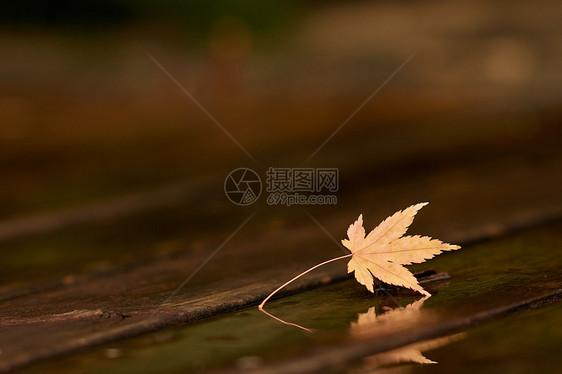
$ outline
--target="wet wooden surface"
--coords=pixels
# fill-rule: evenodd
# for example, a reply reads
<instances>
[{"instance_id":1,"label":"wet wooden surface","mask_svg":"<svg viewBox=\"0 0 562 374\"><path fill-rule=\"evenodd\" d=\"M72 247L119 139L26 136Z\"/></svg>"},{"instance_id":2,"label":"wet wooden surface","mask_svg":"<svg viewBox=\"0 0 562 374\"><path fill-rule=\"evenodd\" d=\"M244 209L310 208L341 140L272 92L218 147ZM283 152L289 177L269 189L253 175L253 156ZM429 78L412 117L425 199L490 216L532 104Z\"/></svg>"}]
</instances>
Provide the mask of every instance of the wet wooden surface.
<instances>
[{"instance_id":1,"label":"wet wooden surface","mask_svg":"<svg viewBox=\"0 0 562 374\"><path fill-rule=\"evenodd\" d=\"M349 367L352 362L374 354L384 358L388 349L438 336L444 338L461 330L470 335L475 327L556 303L560 298L559 253L553 251L562 241L560 223L554 223L467 247L456 255L443 255L433 260L432 265L450 270L450 279L423 284L434 295L427 300L404 290L390 289L392 297L380 291L375 296L353 280L335 283L273 300L268 305L268 310L276 316L315 330L313 334L280 323L259 312L255 305L201 322L113 342L72 355L32 365L22 371L28 373L65 371L69 367L86 373L111 372L134 373L141 369L149 373L162 371L163 365L170 372L200 372L202 368L246 372L248 361L256 363L253 369L276 372L336 372L341 366ZM543 336L542 346L551 347L559 344L559 335ZM462 352L458 352L443 363L462 358ZM529 334L528 339L535 342L542 337ZM550 366L555 373L560 366L550 362ZM532 329L532 323L520 328Z\"/></svg>"},{"instance_id":2,"label":"wet wooden surface","mask_svg":"<svg viewBox=\"0 0 562 374\"><path fill-rule=\"evenodd\" d=\"M256 304L284 280L320 261L340 254L340 248L298 207L285 221L275 218L264 209L255 213L247 224L204 269L167 302L167 297L221 244L236 227L215 231L207 240L195 245L187 238L180 242L179 249L127 265L109 265L104 270L80 272L46 283L8 287L2 291L1 326L2 368L6 370L38 360L98 344L171 326L189 323ZM501 236L510 232L560 219L562 211L562 189L561 158L557 149L548 147L550 137L544 137L529 154L516 152L487 162L466 163L462 166L417 168L401 179L390 174L388 181L380 182L378 187L370 187L379 175L362 176L367 171L342 173L343 185L340 206L332 211L325 209L309 209L317 220L337 239L343 239L346 227L361 211L364 215L368 226L374 226L386 216L414 201L434 201L420 213L411 232L431 235L450 242L464 245ZM291 292L345 277L344 264L334 264L313 274L286 290ZM149 212L162 216L190 206L186 204ZM238 226L253 213L254 209L246 209ZM55 234L63 236L75 227L70 227ZM109 225L118 228L120 220ZM516 162L518 167L505 167Z\"/></svg>"}]
</instances>

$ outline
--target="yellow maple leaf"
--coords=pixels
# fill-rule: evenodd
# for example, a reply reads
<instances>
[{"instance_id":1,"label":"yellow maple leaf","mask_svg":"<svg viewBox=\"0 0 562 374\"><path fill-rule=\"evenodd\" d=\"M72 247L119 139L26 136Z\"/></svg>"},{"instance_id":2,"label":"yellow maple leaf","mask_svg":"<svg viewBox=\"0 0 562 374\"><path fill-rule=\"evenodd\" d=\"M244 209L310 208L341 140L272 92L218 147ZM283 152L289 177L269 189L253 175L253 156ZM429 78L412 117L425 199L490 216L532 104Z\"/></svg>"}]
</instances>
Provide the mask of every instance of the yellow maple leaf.
<instances>
[{"instance_id":1,"label":"yellow maple leaf","mask_svg":"<svg viewBox=\"0 0 562 374\"><path fill-rule=\"evenodd\" d=\"M343 245L352 253L330 259L315 265L297 275L274 290L259 304L258 309L271 317L284 324L293 326L310 332L311 330L297 324L285 321L265 311L264 307L267 301L278 292L301 277L318 268L327 264L344 259L351 258L348 264L348 273L354 272L358 282L366 286L369 291L374 292L374 277L385 283L405 287L419 292L427 297L432 295L420 286L416 278L404 265L423 262L442 252L460 249L460 246L448 244L436 239L424 236L403 236L412 223L417 212L428 203L427 202L413 205L387 218L367 235L363 226L363 219L362 214L347 230L348 239L342 240Z\"/></svg>"},{"instance_id":2,"label":"yellow maple leaf","mask_svg":"<svg viewBox=\"0 0 562 374\"><path fill-rule=\"evenodd\" d=\"M374 292L374 277L385 283L409 288L425 295L430 296L428 292L421 287L415 277L404 265L423 262L442 252L460 249L460 246L444 243L439 240L424 236L403 236L412 223L417 212L428 203L419 203L397 212L386 219L367 235L363 226L363 219L362 214L347 230L348 239L342 240L342 244L351 251L352 257L348 264L348 274L353 272L358 282L366 286L369 291Z\"/></svg>"}]
</instances>

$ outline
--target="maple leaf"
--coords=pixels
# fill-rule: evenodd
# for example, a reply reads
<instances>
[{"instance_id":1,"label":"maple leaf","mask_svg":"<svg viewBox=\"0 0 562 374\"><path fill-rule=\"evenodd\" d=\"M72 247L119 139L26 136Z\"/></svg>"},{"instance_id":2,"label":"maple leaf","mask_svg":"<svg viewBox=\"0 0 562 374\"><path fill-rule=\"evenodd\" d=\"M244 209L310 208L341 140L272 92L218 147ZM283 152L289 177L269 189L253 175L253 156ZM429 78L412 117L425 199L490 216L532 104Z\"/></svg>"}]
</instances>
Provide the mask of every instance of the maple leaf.
<instances>
[{"instance_id":1,"label":"maple leaf","mask_svg":"<svg viewBox=\"0 0 562 374\"><path fill-rule=\"evenodd\" d=\"M365 285L369 291L374 292L374 277L385 283L405 287L417 291L426 296L431 295L421 287L415 277L404 265L423 262L445 251L458 250L460 246L444 243L439 240L424 236L403 236L412 223L417 212L427 204L427 202L413 205L387 218L367 235L363 226L363 219L362 214L347 230L348 239L342 240L342 244L351 251L352 255L348 265L348 273L354 272L355 277L359 283Z\"/></svg>"},{"instance_id":2,"label":"maple leaf","mask_svg":"<svg viewBox=\"0 0 562 374\"><path fill-rule=\"evenodd\" d=\"M412 222L417 212L428 203L419 203L396 213L386 219L367 235L363 226L363 219L362 214L347 230L348 239L342 240L343 245L350 250L351 254L335 257L315 265L297 275L274 290L259 304L258 309L281 323L293 326L311 332L311 330L299 325L285 321L265 311L264 307L267 301L278 292L301 277L318 268L327 264L352 257L348 264L348 273L355 272L355 276L358 282L366 286L370 291L374 293L374 277L385 283L406 287L419 292L428 297L432 295L421 287L415 277L404 265L423 262L444 251L460 249L460 246L444 243L439 240L423 236L403 236Z\"/></svg>"}]
</instances>

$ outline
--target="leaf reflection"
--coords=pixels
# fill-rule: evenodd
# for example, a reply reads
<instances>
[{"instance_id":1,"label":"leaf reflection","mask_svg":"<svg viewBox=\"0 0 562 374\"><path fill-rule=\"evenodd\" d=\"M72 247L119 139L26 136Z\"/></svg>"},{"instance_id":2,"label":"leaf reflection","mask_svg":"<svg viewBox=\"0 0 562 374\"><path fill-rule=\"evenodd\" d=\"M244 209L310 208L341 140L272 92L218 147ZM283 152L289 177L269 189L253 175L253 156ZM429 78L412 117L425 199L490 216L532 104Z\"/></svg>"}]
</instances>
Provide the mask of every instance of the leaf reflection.
<instances>
[{"instance_id":1,"label":"leaf reflection","mask_svg":"<svg viewBox=\"0 0 562 374\"><path fill-rule=\"evenodd\" d=\"M413 343L385 352L372 355L364 358L360 366L350 370L349 373L356 374L382 372L392 368L392 372L405 373L409 372L413 365L403 365L412 363L423 364L436 364L437 362L429 359L421 353L432 350L464 338L465 332ZM424 319L420 309L428 297L425 297L402 307L389 310L377 316L375 307L371 307L367 312L358 314L357 322L351 322L350 338L366 339L384 335L387 332L403 331L407 334L406 328L422 323Z\"/></svg>"}]
</instances>

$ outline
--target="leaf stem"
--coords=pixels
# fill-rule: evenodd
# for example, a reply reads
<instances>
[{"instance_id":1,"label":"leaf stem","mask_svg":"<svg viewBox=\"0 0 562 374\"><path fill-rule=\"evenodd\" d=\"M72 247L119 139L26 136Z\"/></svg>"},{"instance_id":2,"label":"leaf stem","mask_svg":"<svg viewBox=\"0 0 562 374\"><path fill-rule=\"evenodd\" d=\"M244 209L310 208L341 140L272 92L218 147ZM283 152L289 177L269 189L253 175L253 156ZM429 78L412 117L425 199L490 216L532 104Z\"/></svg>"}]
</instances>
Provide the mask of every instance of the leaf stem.
<instances>
[{"instance_id":1,"label":"leaf stem","mask_svg":"<svg viewBox=\"0 0 562 374\"><path fill-rule=\"evenodd\" d=\"M267 301L274 295L279 291L294 281L312 271L319 267L338 260L351 257L354 254L352 253L346 255L330 259L316 265L301 273L285 283L272 292L271 294L264 299L258 307L258 309L263 311L264 306Z\"/></svg>"}]
</instances>

